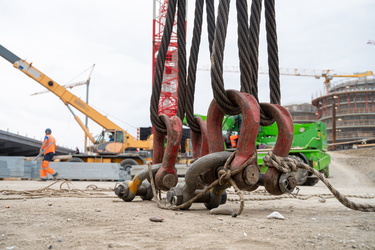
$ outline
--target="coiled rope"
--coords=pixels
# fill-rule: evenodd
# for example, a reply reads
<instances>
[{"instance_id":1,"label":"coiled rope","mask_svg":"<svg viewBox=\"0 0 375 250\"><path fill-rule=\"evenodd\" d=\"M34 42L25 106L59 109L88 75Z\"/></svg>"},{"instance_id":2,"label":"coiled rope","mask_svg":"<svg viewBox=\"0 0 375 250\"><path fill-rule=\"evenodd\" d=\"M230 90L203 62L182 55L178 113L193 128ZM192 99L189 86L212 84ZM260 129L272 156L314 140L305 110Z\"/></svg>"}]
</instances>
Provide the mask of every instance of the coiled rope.
<instances>
[{"instance_id":1,"label":"coiled rope","mask_svg":"<svg viewBox=\"0 0 375 250\"><path fill-rule=\"evenodd\" d=\"M269 167L273 167L277 168L281 172L285 173L293 171L297 171L298 167L306 170L318 177L327 187L337 199L341 203L345 206L351 209L356 210L367 212L375 212L375 205L356 203L349 200L330 184L328 180L324 176L324 175L319 172L305 163L296 161L294 158L285 157L281 157L274 154L271 150L264 158L264 162L265 166Z\"/></svg>"}]
</instances>

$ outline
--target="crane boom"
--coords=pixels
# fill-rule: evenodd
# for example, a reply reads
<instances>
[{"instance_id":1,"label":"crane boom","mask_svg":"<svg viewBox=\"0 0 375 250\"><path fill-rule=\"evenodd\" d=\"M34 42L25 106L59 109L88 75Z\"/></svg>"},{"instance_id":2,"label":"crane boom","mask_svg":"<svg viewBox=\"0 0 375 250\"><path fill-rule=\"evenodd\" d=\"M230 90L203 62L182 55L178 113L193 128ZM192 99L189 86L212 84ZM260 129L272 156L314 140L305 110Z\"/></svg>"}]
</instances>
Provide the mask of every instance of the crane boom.
<instances>
[{"instance_id":1,"label":"crane boom","mask_svg":"<svg viewBox=\"0 0 375 250\"><path fill-rule=\"evenodd\" d=\"M137 140L123 129L76 96L65 88L37 69L30 63L23 60L1 45L0 46L0 55L8 61L13 64L13 66L21 71L39 83L60 98L63 103L68 107L79 124L83 129L86 135L92 140L92 137L87 128L85 129L82 127L83 123L79 122L69 106L70 105L87 116L105 129L115 131L121 131L125 138L121 140L121 146L118 145L111 148L112 152L110 153L121 153L126 147L143 148L151 149L152 147L150 141L143 141Z\"/></svg>"},{"instance_id":2,"label":"crane boom","mask_svg":"<svg viewBox=\"0 0 375 250\"><path fill-rule=\"evenodd\" d=\"M328 94L330 86L330 81L335 77L342 77L357 78L369 76L373 76L373 71L367 71L363 72L344 75L331 74L331 70L322 70L308 69L286 68L279 68L280 75L295 76L310 77L314 77L317 79L324 78L325 91ZM238 66L223 66L223 71L226 72L240 72L240 71ZM259 67L258 74L268 74L269 72L268 68L263 68ZM210 66L206 65L200 67L199 65L198 70L206 71L210 71Z\"/></svg>"}]
</instances>

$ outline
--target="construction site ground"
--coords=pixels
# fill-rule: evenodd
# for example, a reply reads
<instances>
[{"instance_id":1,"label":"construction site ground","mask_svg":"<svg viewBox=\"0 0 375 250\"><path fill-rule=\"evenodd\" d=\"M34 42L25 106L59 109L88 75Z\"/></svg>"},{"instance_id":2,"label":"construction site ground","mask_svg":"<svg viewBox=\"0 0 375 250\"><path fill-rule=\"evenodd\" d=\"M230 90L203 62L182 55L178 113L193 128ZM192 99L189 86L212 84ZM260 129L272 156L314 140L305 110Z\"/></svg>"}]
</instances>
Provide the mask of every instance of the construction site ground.
<instances>
[{"instance_id":1,"label":"construction site ground","mask_svg":"<svg viewBox=\"0 0 375 250\"><path fill-rule=\"evenodd\" d=\"M355 211L347 208L334 198L325 198L313 197L306 200L292 198L264 200L257 200L271 197L255 192L247 195L244 209L241 215L234 217L227 215L214 215L201 204L194 204L188 211L172 211L158 208L155 201L142 201L139 197L131 202L125 202L117 198L111 189L115 188L116 182L73 181L69 183L39 182L32 180L2 180L0 184L0 249L252 249L375 249L375 213ZM375 196L375 148L360 149L330 152L332 157L330 183L343 194ZM304 186L300 187L299 195L331 194L323 183L319 183L312 187ZM236 201L228 201L223 207L238 210L240 204L235 194L228 195ZM349 197L352 201L375 205L375 199ZM285 219L267 219L268 215L275 211L280 213ZM165 219L161 222L150 221L150 217L155 217ZM52 184L48 189L50 193L37 191Z\"/></svg>"}]
</instances>

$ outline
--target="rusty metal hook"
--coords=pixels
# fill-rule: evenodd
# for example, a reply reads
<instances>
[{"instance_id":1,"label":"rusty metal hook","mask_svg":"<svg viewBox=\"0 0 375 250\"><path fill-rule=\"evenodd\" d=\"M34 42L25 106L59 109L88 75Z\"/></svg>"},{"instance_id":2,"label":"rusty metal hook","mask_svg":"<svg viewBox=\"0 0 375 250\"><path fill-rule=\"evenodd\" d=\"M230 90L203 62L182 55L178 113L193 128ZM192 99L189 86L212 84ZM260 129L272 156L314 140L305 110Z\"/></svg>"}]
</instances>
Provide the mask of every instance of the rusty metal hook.
<instances>
[{"instance_id":1,"label":"rusty metal hook","mask_svg":"<svg viewBox=\"0 0 375 250\"><path fill-rule=\"evenodd\" d=\"M191 131L191 138L192 144L193 158L196 158L201 157L209 153L208 147L207 130L207 123L200 117L194 117L197 122L200 128L201 133L200 134L196 133L192 130Z\"/></svg>"},{"instance_id":2,"label":"rusty metal hook","mask_svg":"<svg viewBox=\"0 0 375 250\"><path fill-rule=\"evenodd\" d=\"M289 153L293 140L293 134L294 130L292 118L289 112L285 108L281 106L276 104L264 103L260 103L261 108L266 112L267 116L274 118L278 126L278 135L276 143L273 149L273 153L278 156L283 157L287 157ZM264 176L263 182L265 187L268 192L275 195L279 195L285 193L285 188L281 188L280 181L282 173L275 168L268 168ZM286 188L293 190L296 185L295 181L294 176L289 175L282 178L284 179L288 179L289 187Z\"/></svg>"},{"instance_id":3,"label":"rusty metal hook","mask_svg":"<svg viewBox=\"0 0 375 250\"><path fill-rule=\"evenodd\" d=\"M180 148L182 133L182 123L180 118L176 116L169 117L163 114L159 116L166 126L167 131L167 135L155 131L154 136L154 142L153 140L154 149L153 164L156 164L162 162L162 166L156 174L155 179L155 184L157 188L166 191L175 186L178 182L177 171L175 167L175 163L178 152ZM167 138L167 146L165 149L164 145L165 135Z\"/></svg>"},{"instance_id":4,"label":"rusty metal hook","mask_svg":"<svg viewBox=\"0 0 375 250\"><path fill-rule=\"evenodd\" d=\"M260 109L257 100L252 95L234 90L226 90L227 95L233 103L238 105L242 113L243 119L235 157L229 167L232 171L237 169L245 163L252 155L256 154L256 147L255 143L258 131L260 120ZM222 135L222 122L224 115L214 100L211 103L208 113L207 124L209 143L209 149L210 153L216 152L224 150L224 143ZM256 159L254 160L242 171L232 177L240 189L249 190L253 190L254 187L257 188L256 184L259 178L259 170ZM212 172L209 176L208 172L205 176L205 181L213 182L214 177Z\"/></svg>"}]
</instances>

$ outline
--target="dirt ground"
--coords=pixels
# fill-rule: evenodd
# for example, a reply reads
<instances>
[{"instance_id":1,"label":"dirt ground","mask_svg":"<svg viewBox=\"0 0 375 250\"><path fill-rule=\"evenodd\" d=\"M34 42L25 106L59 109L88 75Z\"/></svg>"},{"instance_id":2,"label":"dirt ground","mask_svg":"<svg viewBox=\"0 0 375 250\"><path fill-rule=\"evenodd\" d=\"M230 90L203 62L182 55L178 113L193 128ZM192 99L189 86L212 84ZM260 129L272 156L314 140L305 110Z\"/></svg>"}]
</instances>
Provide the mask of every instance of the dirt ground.
<instances>
[{"instance_id":1,"label":"dirt ground","mask_svg":"<svg viewBox=\"0 0 375 250\"><path fill-rule=\"evenodd\" d=\"M174 211L157 208L155 201L143 201L139 198L126 203L116 197L111 189L115 188L116 182L89 182L79 181L71 182L71 193L59 198L61 181L49 187L56 190L56 196L34 196L37 190L54 183L53 181L43 182L24 180L0 181L0 249L252 249L375 249L375 213L350 210L333 198L326 198L324 204L318 196L305 200L292 198L267 200L249 200L254 197L265 198L269 197L255 193L248 195L243 213L235 218L228 215L213 215L200 203L195 204L187 211ZM332 159L330 183L345 195L375 195L375 148L331 152ZM299 191L300 195L319 194L329 194L329 190L320 182L312 187L301 186ZM356 202L375 205L375 199L348 198ZM238 211L239 201L228 201L223 206ZM285 219L270 219L266 217L274 211L279 212ZM152 216L160 216L164 218L163 222L150 222ZM9 192L31 190L27 195ZM88 187L98 187L92 191L84 191ZM68 189L67 184L62 184L61 189ZM236 200L237 196L228 195Z\"/></svg>"}]
</instances>

